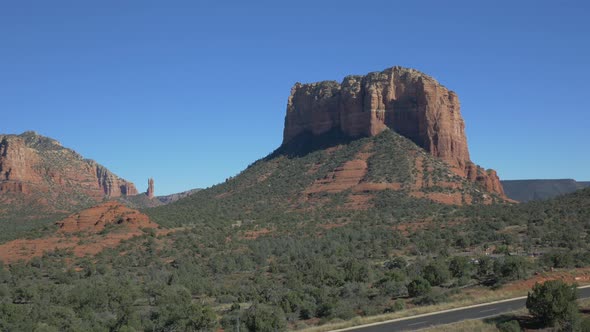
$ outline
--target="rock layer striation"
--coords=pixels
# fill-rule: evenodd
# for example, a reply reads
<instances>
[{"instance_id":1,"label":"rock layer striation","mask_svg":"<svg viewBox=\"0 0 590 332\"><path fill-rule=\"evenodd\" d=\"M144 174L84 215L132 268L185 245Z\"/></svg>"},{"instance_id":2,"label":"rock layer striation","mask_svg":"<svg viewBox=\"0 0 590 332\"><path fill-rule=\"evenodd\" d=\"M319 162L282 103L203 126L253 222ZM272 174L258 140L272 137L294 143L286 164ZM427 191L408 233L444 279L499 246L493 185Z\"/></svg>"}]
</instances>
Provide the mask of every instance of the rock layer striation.
<instances>
[{"instance_id":1,"label":"rock layer striation","mask_svg":"<svg viewBox=\"0 0 590 332\"><path fill-rule=\"evenodd\" d=\"M20 135L0 135L0 200L0 204L11 204L10 209L18 209L14 202L18 202L24 208L35 208L39 211L59 210L61 212L69 212L74 208L96 203L106 198L112 198L130 195L138 195L134 184L117 176L101 165L90 159L85 159L73 150L63 147L59 142L32 132L26 132Z\"/></svg>"},{"instance_id":2,"label":"rock layer striation","mask_svg":"<svg viewBox=\"0 0 590 332\"><path fill-rule=\"evenodd\" d=\"M460 112L460 105L458 96L431 77L416 70L394 66L381 72L375 72L362 76L346 76L342 82L328 81L306 84L296 83L292 89L288 102L283 141L283 146L297 140L300 135L310 134L318 136L334 130L347 137L372 137L389 128L406 137L433 155L447 162L457 174L479 184L487 191L504 195L501 183L495 171L485 170L471 162L465 132L465 125Z\"/></svg>"}]
</instances>

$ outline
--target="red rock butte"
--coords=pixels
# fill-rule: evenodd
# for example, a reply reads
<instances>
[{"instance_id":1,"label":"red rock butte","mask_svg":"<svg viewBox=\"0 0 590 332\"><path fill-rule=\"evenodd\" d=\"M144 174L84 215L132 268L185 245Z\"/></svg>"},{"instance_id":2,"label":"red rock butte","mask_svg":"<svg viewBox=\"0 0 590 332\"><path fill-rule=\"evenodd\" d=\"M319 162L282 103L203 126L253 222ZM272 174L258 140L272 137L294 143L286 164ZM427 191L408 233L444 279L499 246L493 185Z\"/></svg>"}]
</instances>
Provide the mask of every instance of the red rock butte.
<instances>
[{"instance_id":1,"label":"red rock butte","mask_svg":"<svg viewBox=\"0 0 590 332\"><path fill-rule=\"evenodd\" d=\"M355 75L345 77L341 84L335 81L325 81L307 84L295 83L288 101L283 140L283 145L295 141L299 135L310 134L317 136L336 130L345 136L354 138L375 136L387 128L391 129L411 140L434 156L443 160L450 165L455 173L481 185L485 190L504 196L503 188L495 171L484 169L474 164L470 159L465 130L465 125L460 112L460 104L457 94L443 86L431 77L416 70L396 66L383 71L370 73L364 76Z\"/></svg>"}]
</instances>

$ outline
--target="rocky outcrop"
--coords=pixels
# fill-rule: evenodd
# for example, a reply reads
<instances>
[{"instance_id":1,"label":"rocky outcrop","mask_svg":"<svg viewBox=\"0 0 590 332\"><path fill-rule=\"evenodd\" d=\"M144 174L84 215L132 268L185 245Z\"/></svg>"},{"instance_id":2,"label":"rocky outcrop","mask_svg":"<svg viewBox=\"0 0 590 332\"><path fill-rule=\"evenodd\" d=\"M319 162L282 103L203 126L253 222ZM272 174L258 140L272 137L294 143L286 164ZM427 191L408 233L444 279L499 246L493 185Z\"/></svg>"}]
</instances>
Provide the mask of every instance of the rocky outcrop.
<instances>
[{"instance_id":1,"label":"rocky outcrop","mask_svg":"<svg viewBox=\"0 0 590 332\"><path fill-rule=\"evenodd\" d=\"M283 141L283 145L290 143L303 134L319 135L335 130L348 137L361 137L374 136L389 128L408 138L427 151L451 165L456 173L480 184L488 191L503 195L502 185L494 171L486 171L474 164L470 160L465 131L465 125L460 112L459 100L456 94L443 86L431 77L415 70L399 67L395 67L379 72L370 73L364 76L348 76L341 82L329 81L307 84L295 83L288 101Z\"/></svg>"},{"instance_id":2,"label":"rocky outcrop","mask_svg":"<svg viewBox=\"0 0 590 332\"><path fill-rule=\"evenodd\" d=\"M132 228L157 228L157 225L150 221L147 216L118 202L110 201L71 215L64 219L56 223L62 233L90 232L95 233L99 232L109 225L123 225Z\"/></svg>"},{"instance_id":3,"label":"rocky outcrop","mask_svg":"<svg viewBox=\"0 0 590 332\"><path fill-rule=\"evenodd\" d=\"M24 204L43 204L50 210L58 210L62 212L72 211L69 207L78 207L94 203L110 197L118 197L138 194L134 184L117 176L101 165L89 159L85 159L73 150L63 147L59 142L32 132L26 132L20 135L0 135L0 192L6 193L0 197L0 204L6 204L16 197ZM19 206L10 206L11 211Z\"/></svg>"},{"instance_id":4,"label":"rocky outcrop","mask_svg":"<svg viewBox=\"0 0 590 332\"><path fill-rule=\"evenodd\" d=\"M153 198L154 198L154 182L153 178L149 178L148 181L148 188L146 194L150 199Z\"/></svg>"},{"instance_id":5,"label":"rocky outcrop","mask_svg":"<svg viewBox=\"0 0 590 332\"><path fill-rule=\"evenodd\" d=\"M486 170L479 166L472 163L473 162L468 162L465 169L465 176L471 181L477 183L488 191L500 194L500 195L505 196L503 188L500 180L495 170Z\"/></svg>"},{"instance_id":6,"label":"rocky outcrop","mask_svg":"<svg viewBox=\"0 0 590 332\"><path fill-rule=\"evenodd\" d=\"M35 170L36 166L40 163L40 159L37 153L32 149L27 147L24 139L17 136L0 136L0 184L13 183L10 187L18 191L23 187L13 185L16 183L40 183L44 178Z\"/></svg>"},{"instance_id":7,"label":"rocky outcrop","mask_svg":"<svg viewBox=\"0 0 590 332\"><path fill-rule=\"evenodd\" d=\"M131 195L137 195L138 192L133 183L124 180L118 177L112 173L107 169L104 166L91 162L90 163L94 165L96 169L96 175L98 186L102 191L106 197L117 197Z\"/></svg>"},{"instance_id":8,"label":"rocky outcrop","mask_svg":"<svg viewBox=\"0 0 590 332\"><path fill-rule=\"evenodd\" d=\"M95 255L107 248L115 248L123 241L143 235L147 232L155 232L155 234L166 234L171 231L158 229L158 225L151 221L145 214L116 202L106 202L71 215L56 223L58 229L54 234L48 233L42 237L31 239L19 239L0 244L0 261L10 263L22 260L27 261L31 259L59 249L70 251L77 257L83 257L89 255Z\"/></svg>"}]
</instances>

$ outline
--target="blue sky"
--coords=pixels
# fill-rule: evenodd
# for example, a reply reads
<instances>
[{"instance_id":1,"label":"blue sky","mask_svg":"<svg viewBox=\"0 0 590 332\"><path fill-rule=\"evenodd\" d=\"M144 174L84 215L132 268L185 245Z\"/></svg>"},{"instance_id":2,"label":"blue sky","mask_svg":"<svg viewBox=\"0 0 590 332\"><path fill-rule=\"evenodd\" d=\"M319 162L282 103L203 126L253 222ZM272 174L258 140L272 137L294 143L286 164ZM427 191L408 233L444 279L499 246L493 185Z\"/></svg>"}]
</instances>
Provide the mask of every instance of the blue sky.
<instances>
[{"instance_id":1,"label":"blue sky","mask_svg":"<svg viewBox=\"0 0 590 332\"><path fill-rule=\"evenodd\" d=\"M280 145L287 98L293 83L341 79L346 75L380 70L396 65L416 68L430 75L459 94L473 161L498 171L502 179L541 178L572 178L590 181L588 135L590 124L590 5L585 1L254 1L60 1L21 1L0 1L0 133L19 133L30 129L56 139L89 158L95 159L121 176L135 182L140 190L145 190L148 177L155 177L157 195L213 185L235 174Z\"/></svg>"}]
</instances>

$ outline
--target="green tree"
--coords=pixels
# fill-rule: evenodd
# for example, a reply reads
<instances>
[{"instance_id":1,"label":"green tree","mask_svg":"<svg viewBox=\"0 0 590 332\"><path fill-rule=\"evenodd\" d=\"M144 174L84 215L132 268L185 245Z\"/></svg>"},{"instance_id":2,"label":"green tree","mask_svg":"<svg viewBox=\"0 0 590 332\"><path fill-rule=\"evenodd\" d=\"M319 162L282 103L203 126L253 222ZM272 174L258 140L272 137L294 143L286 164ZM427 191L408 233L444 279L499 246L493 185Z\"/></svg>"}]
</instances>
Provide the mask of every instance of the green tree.
<instances>
[{"instance_id":1,"label":"green tree","mask_svg":"<svg viewBox=\"0 0 590 332\"><path fill-rule=\"evenodd\" d=\"M557 324L564 327L574 325L579 319L578 306L576 302L577 296L577 285L569 285L559 280L551 280L541 284L537 283L527 297L526 306L530 313L543 324L547 326L553 326Z\"/></svg>"},{"instance_id":2,"label":"green tree","mask_svg":"<svg viewBox=\"0 0 590 332\"><path fill-rule=\"evenodd\" d=\"M455 278L460 278L467 277L471 275L471 265L468 257L460 256L455 256L451 258L449 264L449 268L451 275Z\"/></svg>"},{"instance_id":3,"label":"green tree","mask_svg":"<svg viewBox=\"0 0 590 332\"><path fill-rule=\"evenodd\" d=\"M581 323L580 327L580 331L583 332L590 332L590 318L585 318Z\"/></svg>"},{"instance_id":4,"label":"green tree","mask_svg":"<svg viewBox=\"0 0 590 332\"><path fill-rule=\"evenodd\" d=\"M343 265L344 271L344 276L346 281L353 282L364 282L368 281L369 277L369 270L366 264L360 262L355 259L350 259Z\"/></svg>"},{"instance_id":5,"label":"green tree","mask_svg":"<svg viewBox=\"0 0 590 332\"><path fill-rule=\"evenodd\" d=\"M483 256L478 259L477 270L477 276L478 276L480 280L486 280L490 278L494 275L494 262L492 258L485 256Z\"/></svg>"},{"instance_id":6,"label":"green tree","mask_svg":"<svg viewBox=\"0 0 590 332\"><path fill-rule=\"evenodd\" d=\"M286 329L286 322L284 314L280 308L257 303L251 306L245 313L244 322L249 331L264 332L269 332L282 331Z\"/></svg>"},{"instance_id":7,"label":"green tree","mask_svg":"<svg viewBox=\"0 0 590 332\"><path fill-rule=\"evenodd\" d=\"M184 327L186 331L205 331L214 330L217 324L216 316L214 312L210 307L199 304L192 303L186 309L185 313L186 318L184 322Z\"/></svg>"},{"instance_id":8,"label":"green tree","mask_svg":"<svg viewBox=\"0 0 590 332\"><path fill-rule=\"evenodd\" d=\"M503 259L495 261L494 268L495 276L503 280L516 280L525 278L527 275L529 265L525 258L516 256L505 256Z\"/></svg>"},{"instance_id":9,"label":"green tree","mask_svg":"<svg viewBox=\"0 0 590 332\"><path fill-rule=\"evenodd\" d=\"M443 261L439 260L440 261L433 262L424 267L422 274L424 279L425 279L431 284L429 285L438 286L442 284L448 280L450 276L449 270L447 266Z\"/></svg>"},{"instance_id":10,"label":"green tree","mask_svg":"<svg viewBox=\"0 0 590 332\"><path fill-rule=\"evenodd\" d=\"M575 259L571 251L554 251L546 254L541 259L543 263L547 266L558 268L567 268L575 266Z\"/></svg>"},{"instance_id":11,"label":"green tree","mask_svg":"<svg viewBox=\"0 0 590 332\"><path fill-rule=\"evenodd\" d=\"M392 269L402 269L406 268L407 264L407 262L405 258L398 256L397 256L384 263L384 267L391 270Z\"/></svg>"},{"instance_id":12,"label":"green tree","mask_svg":"<svg viewBox=\"0 0 590 332\"><path fill-rule=\"evenodd\" d=\"M35 328L34 332L59 332L59 329L55 327L49 325L45 323L38 323L36 327Z\"/></svg>"},{"instance_id":13,"label":"green tree","mask_svg":"<svg viewBox=\"0 0 590 332\"><path fill-rule=\"evenodd\" d=\"M422 296L428 294L431 290L431 285L426 279L419 277L410 282L407 287L408 289L408 293L410 297L415 297Z\"/></svg>"},{"instance_id":14,"label":"green tree","mask_svg":"<svg viewBox=\"0 0 590 332\"><path fill-rule=\"evenodd\" d=\"M171 286L162 290L162 294L157 299L157 309L153 314L152 319L160 329L167 330L195 331L212 330L216 325L216 317L214 312L207 306L196 303L192 303L191 294L185 287L179 286Z\"/></svg>"}]
</instances>

